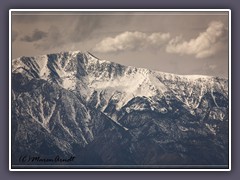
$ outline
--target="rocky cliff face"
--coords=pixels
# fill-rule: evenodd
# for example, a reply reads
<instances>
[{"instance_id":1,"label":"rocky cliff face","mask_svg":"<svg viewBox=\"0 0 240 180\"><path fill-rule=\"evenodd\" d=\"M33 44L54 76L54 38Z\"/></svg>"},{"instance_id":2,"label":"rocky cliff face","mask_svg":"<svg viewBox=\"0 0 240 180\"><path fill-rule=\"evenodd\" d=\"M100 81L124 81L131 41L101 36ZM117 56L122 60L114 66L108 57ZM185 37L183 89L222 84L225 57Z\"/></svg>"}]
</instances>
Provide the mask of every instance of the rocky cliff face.
<instances>
[{"instance_id":1,"label":"rocky cliff face","mask_svg":"<svg viewBox=\"0 0 240 180\"><path fill-rule=\"evenodd\" d=\"M76 156L73 164L82 165L90 165L142 165L228 165L228 129L229 125L228 116L229 109L228 94L228 80L215 77L201 76L183 76L159 72L141 68L129 67L96 58L91 53L71 52L66 52L34 57L22 57L12 61L12 160L14 164L22 164L18 158L26 154L50 157L57 154L63 157Z\"/></svg>"}]
</instances>

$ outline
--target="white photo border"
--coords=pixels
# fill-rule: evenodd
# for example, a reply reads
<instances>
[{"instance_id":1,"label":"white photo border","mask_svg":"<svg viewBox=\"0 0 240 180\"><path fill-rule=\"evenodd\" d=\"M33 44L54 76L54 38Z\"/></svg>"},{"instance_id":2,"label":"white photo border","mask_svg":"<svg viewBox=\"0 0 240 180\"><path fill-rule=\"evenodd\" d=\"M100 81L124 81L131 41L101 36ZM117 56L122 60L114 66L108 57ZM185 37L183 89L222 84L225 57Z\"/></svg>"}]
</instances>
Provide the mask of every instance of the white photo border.
<instances>
[{"instance_id":1,"label":"white photo border","mask_svg":"<svg viewBox=\"0 0 240 180\"><path fill-rule=\"evenodd\" d=\"M9 171L231 171L231 123L231 67L231 9L10 9L9 12ZM228 168L224 169L193 169L195 168L187 169L178 169L170 168L172 169L158 168L141 168L137 169L131 168L124 168L118 169L113 168L109 169L105 168L84 169L76 168L78 169L68 168L66 164L64 168L59 168L55 169L51 168L47 169L46 168L34 169L35 168L28 169L24 168L20 169L12 168L11 155L11 98L11 90L12 88L11 83L12 73L11 69L12 63L11 65L12 59L12 43L11 39L12 35L12 13L15 12L61 12L59 13L68 12L92 12L90 11L99 12L155 12L195 12L193 11L200 12L223 12L228 13L228 31L229 31L228 35L229 39L228 44L228 78L229 86L228 90L229 96L229 157Z\"/></svg>"}]
</instances>

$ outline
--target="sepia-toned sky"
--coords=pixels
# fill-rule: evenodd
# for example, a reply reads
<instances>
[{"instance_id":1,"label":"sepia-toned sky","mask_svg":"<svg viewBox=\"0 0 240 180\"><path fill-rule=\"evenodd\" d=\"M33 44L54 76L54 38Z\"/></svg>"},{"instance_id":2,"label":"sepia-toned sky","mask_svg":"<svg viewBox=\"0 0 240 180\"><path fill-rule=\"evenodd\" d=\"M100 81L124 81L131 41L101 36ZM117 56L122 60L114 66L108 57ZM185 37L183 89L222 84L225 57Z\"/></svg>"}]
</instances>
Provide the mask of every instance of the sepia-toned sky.
<instances>
[{"instance_id":1,"label":"sepia-toned sky","mask_svg":"<svg viewBox=\"0 0 240 180\"><path fill-rule=\"evenodd\" d=\"M121 64L147 68L160 71L178 74L194 74L218 76L228 78L228 72L228 12L118 12L113 12L12 12L11 21L12 27L11 31L12 39L12 58L16 58L22 56L33 56L58 52L63 51L73 51L77 50L90 52L99 58L116 62Z\"/></svg>"}]
</instances>

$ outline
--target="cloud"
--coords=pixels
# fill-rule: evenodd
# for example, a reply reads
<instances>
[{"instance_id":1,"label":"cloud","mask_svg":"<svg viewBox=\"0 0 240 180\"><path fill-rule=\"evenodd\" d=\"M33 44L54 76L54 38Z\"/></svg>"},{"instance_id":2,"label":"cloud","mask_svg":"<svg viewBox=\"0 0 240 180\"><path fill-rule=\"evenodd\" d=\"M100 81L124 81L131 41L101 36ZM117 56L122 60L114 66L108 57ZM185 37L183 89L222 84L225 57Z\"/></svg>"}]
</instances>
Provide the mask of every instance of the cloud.
<instances>
[{"instance_id":1,"label":"cloud","mask_svg":"<svg viewBox=\"0 0 240 180\"><path fill-rule=\"evenodd\" d=\"M47 32L48 37L43 40L44 41L37 42L33 45L37 48L41 48L39 49L45 50L53 48L61 48L65 46L73 45L80 42L91 39L92 34L100 29L103 25L102 21L103 21L104 17L90 16L86 16L82 15L84 16L78 16L74 17L70 16L65 16L61 19L62 23L61 24L57 23L55 25L52 23L54 25L49 26L48 33ZM63 27L67 27L68 28L63 28Z\"/></svg>"},{"instance_id":2,"label":"cloud","mask_svg":"<svg viewBox=\"0 0 240 180\"><path fill-rule=\"evenodd\" d=\"M128 50L138 50L151 47L159 47L166 43L170 38L170 34L168 33L162 33L158 32L158 33L147 34L142 32L137 32L139 31L132 32L126 31L114 37L108 37L104 39L95 46L93 50L97 52L101 52L105 53L110 52L118 52Z\"/></svg>"},{"instance_id":3,"label":"cloud","mask_svg":"<svg viewBox=\"0 0 240 180\"><path fill-rule=\"evenodd\" d=\"M220 51L223 47L227 36L227 30L222 22L218 21L214 21L209 24L207 30L199 34L199 36L194 39L192 39L189 41L184 41L182 37L183 36L178 36L171 40L168 44L166 48L167 53L173 53L183 55L193 55L197 58L206 58L211 56L215 54Z\"/></svg>"},{"instance_id":4,"label":"cloud","mask_svg":"<svg viewBox=\"0 0 240 180\"><path fill-rule=\"evenodd\" d=\"M48 33L37 29L35 29L32 34L31 36L27 35L21 38L21 41L28 42L33 42L38 41L42 39L47 37L48 35Z\"/></svg>"},{"instance_id":5,"label":"cloud","mask_svg":"<svg viewBox=\"0 0 240 180\"><path fill-rule=\"evenodd\" d=\"M217 65L213 64L215 65L210 65L208 66L210 70L215 70L217 67Z\"/></svg>"},{"instance_id":6,"label":"cloud","mask_svg":"<svg viewBox=\"0 0 240 180\"><path fill-rule=\"evenodd\" d=\"M18 32L16 31L12 31L12 42L13 42L17 39L18 35Z\"/></svg>"},{"instance_id":7,"label":"cloud","mask_svg":"<svg viewBox=\"0 0 240 180\"><path fill-rule=\"evenodd\" d=\"M94 32L98 30L103 27L103 23L102 21L104 20L102 16L98 17L81 16L73 22L72 26L67 33L68 35L68 39L72 42L79 42L89 38L92 34Z\"/></svg>"},{"instance_id":8,"label":"cloud","mask_svg":"<svg viewBox=\"0 0 240 180\"><path fill-rule=\"evenodd\" d=\"M45 50L53 48L63 48L73 46L79 43L82 43L87 40L91 40L94 38L98 37L103 33L102 29L109 26L114 25L115 28L122 25L123 24L128 22L130 18L126 20L121 17L115 16L96 16L82 15L80 16L60 16L62 17L55 20L57 21L46 22L46 26L49 26L48 33L48 37L41 41L35 43L34 46L39 49ZM42 20L41 18L41 21L43 24Z\"/></svg>"},{"instance_id":9,"label":"cloud","mask_svg":"<svg viewBox=\"0 0 240 180\"><path fill-rule=\"evenodd\" d=\"M15 31L19 32L20 40L22 42L27 42L33 46L37 51L58 51L63 49L67 49L72 50L83 46L89 50L92 45L90 44L85 47L85 43L91 42L94 39L98 39L105 34L109 34L115 32L122 32L124 27L131 22L132 16L125 15L117 16L107 15L100 15L103 13L99 13L99 15L92 15L82 12L80 16L78 11L75 15L67 15L63 14L58 16L54 15L41 15L37 13L34 15L23 14L21 15L14 15L12 20L14 25L13 27ZM20 34L22 32L32 32L28 34ZM42 29L44 26L44 31Z\"/></svg>"}]
</instances>

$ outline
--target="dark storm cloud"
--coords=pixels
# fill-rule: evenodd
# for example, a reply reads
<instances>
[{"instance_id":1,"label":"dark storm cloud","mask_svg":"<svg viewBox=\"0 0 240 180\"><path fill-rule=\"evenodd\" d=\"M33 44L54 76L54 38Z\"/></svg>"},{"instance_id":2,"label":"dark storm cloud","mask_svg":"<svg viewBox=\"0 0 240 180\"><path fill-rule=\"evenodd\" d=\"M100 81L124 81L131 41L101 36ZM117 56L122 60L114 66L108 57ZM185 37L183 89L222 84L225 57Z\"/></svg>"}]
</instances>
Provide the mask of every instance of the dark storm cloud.
<instances>
[{"instance_id":1,"label":"dark storm cloud","mask_svg":"<svg viewBox=\"0 0 240 180\"><path fill-rule=\"evenodd\" d=\"M38 41L42 39L47 37L48 35L48 33L37 29L35 29L32 34L33 35L28 36L30 35L27 35L21 38L21 41L28 42L33 42Z\"/></svg>"},{"instance_id":2,"label":"dark storm cloud","mask_svg":"<svg viewBox=\"0 0 240 180\"><path fill-rule=\"evenodd\" d=\"M48 36L47 38L43 39L44 40L40 42L36 42L34 45L35 48L45 50L58 47L62 47L65 43L66 45L66 39L65 34L61 32L59 28L55 26L51 26L49 29L47 34Z\"/></svg>"},{"instance_id":3,"label":"dark storm cloud","mask_svg":"<svg viewBox=\"0 0 240 180\"><path fill-rule=\"evenodd\" d=\"M41 49L45 50L51 48L59 48L65 46L69 44L74 45L72 44L83 42L86 40L90 40L100 35L101 31L102 33L107 33L106 31L102 31L104 27L115 26L113 27L120 26L125 23L131 19L129 17L127 21L126 19L125 21L123 17L116 17L100 15L98 16L80 15L82 16L62 16L56 23L55 21L56 24L52 23L50 23L55 25L50 25L49 29L48 30L48 37L44 39L44 40L40 42L36 42L34 46ZM62 23L58 22L61 20ZM111 29L108 30L111 31Z\"/></svg>"}]
</instances>

